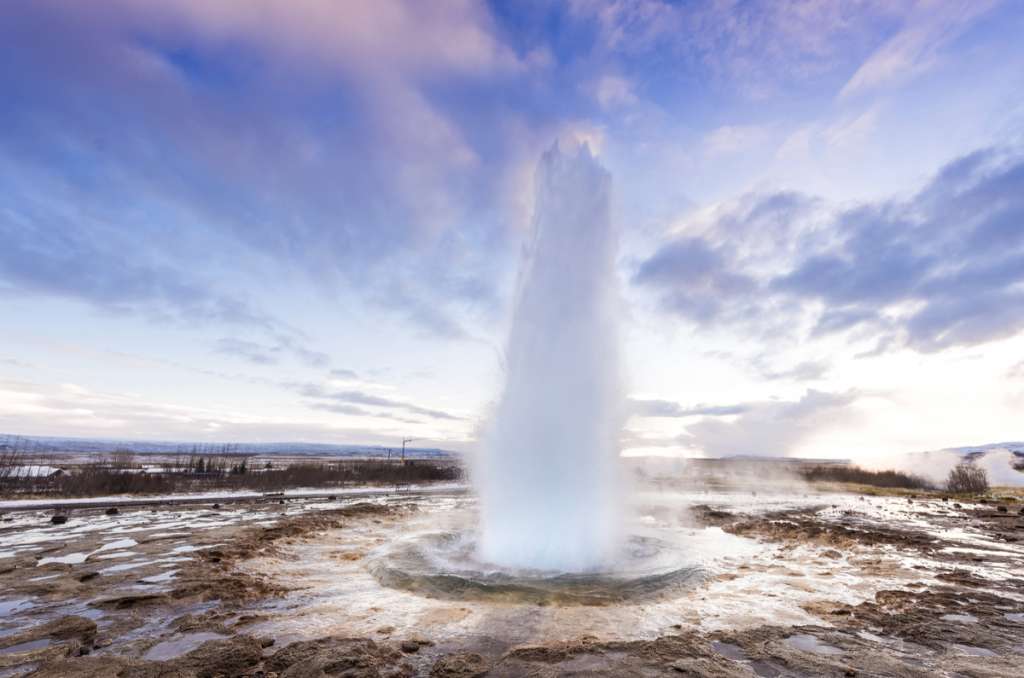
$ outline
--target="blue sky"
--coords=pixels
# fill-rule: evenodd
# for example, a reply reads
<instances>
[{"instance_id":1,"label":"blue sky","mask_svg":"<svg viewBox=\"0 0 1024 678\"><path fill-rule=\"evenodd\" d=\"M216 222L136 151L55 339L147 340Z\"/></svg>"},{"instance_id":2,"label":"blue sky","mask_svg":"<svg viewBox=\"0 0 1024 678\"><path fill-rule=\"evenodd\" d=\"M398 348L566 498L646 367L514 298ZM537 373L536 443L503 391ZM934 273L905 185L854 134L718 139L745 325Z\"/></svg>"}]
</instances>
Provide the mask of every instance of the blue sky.
<instances>
[{"instance_id":1,"label":"blue sky","mask_svg":"<svg viewBox=\"0 0 1024 678\"><path fill-rule=\"evenodd\" d=\"M1024 437L1024 45L1024 5L1009 1L590 1L465 2L257 0L245 3L39 0L0 7L0 400L0 430L11 433L195 440L294 440L391 443L403 437L469 450L498 390L515 273L532 203L532 176L538 157L554 140L587 141L613 176L630 393L634 411L622 441L627 452L687 455L753 453L859 457Z\"/></svg>"}]
</instances>

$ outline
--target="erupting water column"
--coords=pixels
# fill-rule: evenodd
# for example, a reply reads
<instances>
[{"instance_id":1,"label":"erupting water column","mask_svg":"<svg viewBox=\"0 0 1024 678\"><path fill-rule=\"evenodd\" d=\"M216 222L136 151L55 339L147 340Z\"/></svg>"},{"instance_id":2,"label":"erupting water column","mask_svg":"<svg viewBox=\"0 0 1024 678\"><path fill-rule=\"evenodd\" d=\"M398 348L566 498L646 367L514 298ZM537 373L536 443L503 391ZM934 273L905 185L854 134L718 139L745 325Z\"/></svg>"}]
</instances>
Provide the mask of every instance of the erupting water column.
<instances>
[{"instance_id":1,"label":"erupting water column","mask_svg":"<svg viewBox=\"0 0 1024 678\"><path fill-rule=\"evenodd\" d=\"M565 154L555 145L540 160L536 178L536 197L532 237L523 255L518 300L506 354L506 383L484 443L482 462L476 470L481 506L480 557L503 567L580 572L605 568L618 553L620 530L619 436L624 412L619 362L618 297L615 267L616 237L609 215L610 176L593 158L587 145Z\"/></svg>"}]
</instances>

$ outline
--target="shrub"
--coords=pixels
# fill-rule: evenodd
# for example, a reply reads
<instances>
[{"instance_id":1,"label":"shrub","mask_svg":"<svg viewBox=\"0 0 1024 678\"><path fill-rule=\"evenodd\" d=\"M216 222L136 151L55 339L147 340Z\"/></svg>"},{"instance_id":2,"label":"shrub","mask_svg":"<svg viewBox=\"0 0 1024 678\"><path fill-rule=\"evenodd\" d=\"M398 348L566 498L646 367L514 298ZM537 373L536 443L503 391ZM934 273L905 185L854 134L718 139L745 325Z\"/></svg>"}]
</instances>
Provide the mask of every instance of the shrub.
<instances>
[{"instance_id":1,"label":"shrub","mask_svg":"<svg viewBox=\"0 0 1024 678\"><path fill-rule=\"evenodd\" d=\"M948 491L956 493L984 493L990 488L986 471L970 461L963 461L950 471L946 485Z\"/></svg>"},{"instance_id":2,"label":"shrub","mask_svg":"<svg viewBox=\"0 0 1024 678\"><path fill-rule=\"evenodd\" d=\"M927 479L914 475L894 470L874 471L866 470L856 466L838 465L804 467L800 472L804 479L810 482L817 481L853 483L886 488L927 489L931 486Z\"/></svg>"}]
</instances>

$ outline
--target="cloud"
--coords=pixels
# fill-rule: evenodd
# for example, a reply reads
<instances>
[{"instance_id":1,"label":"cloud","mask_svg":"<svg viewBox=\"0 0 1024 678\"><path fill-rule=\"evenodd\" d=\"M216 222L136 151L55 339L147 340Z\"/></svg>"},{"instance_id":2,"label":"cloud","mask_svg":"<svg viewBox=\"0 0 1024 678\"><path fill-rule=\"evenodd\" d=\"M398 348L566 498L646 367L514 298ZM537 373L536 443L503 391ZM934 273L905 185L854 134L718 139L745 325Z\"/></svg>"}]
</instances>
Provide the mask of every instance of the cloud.
<instances>
[{"instance_id":1,"label":"cloud","mask_svg":"<svg viewBox=\"0 0 1024 678\"><path fill-rule=\"evenodd\" d=\"M823 130L822 135L824 141L830 148L841 151L858 147L868 141L877 126L879 115L879 108L875 106L862 112L839 120Z\"/></svg>"},{"instance_id":2,"label":"cloud","mask_svg":"<svg viewBox=\"0 0 1024 678\"><path fill-rule=\"evenodd\" d=\"M258 365L269 365L277 363L276 347L267 347L257 343L235 338L222 338L217 341L214 351L218 353L238 357Z\"/></svg>"},{"instance_id":3,"label":"cloud","mask_svg":"<svg viewBox=\"0 0 1024 678\"><path fill-rule=\"evenodd\" d=\"M746 404L741 404L718 406L699 404L689 408L685 408L677 402L673 401L654 399L630 399L629 404L630 412L635 416L646 417L683 418L703 416L720 417L742 414L750 407Z\"/></svg>"},{"instance_id":4,"label":"cloud","mask_svg":"<svg viewBox=\"0 0 1024 678\"><path fill-rule=\"evenodd\" d=\"M701 238L679 238L664 246L640 266L634 277L636 283L655 287L664 290L663 305L670 310L699 323L714 322L723 312L722 301L751 293L756 289L756 282L748 276L730 271L726 263L728 256L721 248L714 248Z\"/></svg>"},{"instance_id":5,"label":"cloud","mask_svg":"<svg viewBox=\"0 0 1024 678\"><path fill-rule=\"evenodd\" d=\"M860 2L853 8L843 0L818 0L778 2L721 2L712 0L682 3L665 0L573 0L569 6L574 19L595 25L600 49L633 58L656 53L660 62L671 60L682 67L700 67L704 78L729 87L752 98L762 98L775 92L780 86L813 80L847 64L851 55L859 52L874 32L906 13L906 9L898 3L875 0Z\"/></svg>"},{"instance_id":6,"label":"cloud","mask_svg":"<svg viewBox=\"0 0 1024 678\"><path fill-rule=\"evenodd\" d=\"M340 403L332 403L312 402L308 404L309 408L340 414L358 416L377 416L373 412L357 406Z\"/></svg>"},{"instance_id":7,"label":"cloud","mask_svg":"<svg viewBox=\"0 0 1024 678\"><path fill-rule=\"evenodd\" d=\"M289 355L308 367L315 368L325 368L331 360L327 354L309 349L293 338L285 335L278 335L276 339L276 343L268 345L253 341L232 337L221 338L216 343L214 349L216 353L237 357L257 365L271 365L279 363L282 356Z\"/></svg>"},{"instance_id":8,"label":"cloud","mask_svg":"<svg viewBox=\"0 0 1024 678\"><path fill-rule=\"evenodd\" d=\"M352 2L262 0L219 6L193 0L154 3L108 0L84 6L45 1L0 8L0 35L11 66L0 74L7 104L0 115L0 195L4 243L13 242L0 266L0 285L15 293L43 291L101 306L274 323L257 305L231 289L240 277L299 272L327 298L353 292L425 331L450 337L467 336L461 315L484 312L496 304L495 275L507 263L495 253L511 232L507 204L517 199L508 178L534 150L533 131L557 125L557 116L526 120L503 104L506 95L531 87L531 62L506 46L484 4L456 1L437 8L410 1ZM28 36L47 33L48 49ZM228 271L206 279L195 271Z\"/></svg>"},{"instance_id":9,"label":"cloud","mask_svg":"<svg viewBox=\"0 0 1024 678\"><path fill-rule=\"evenodd\" d=\"M10 214L0 220L0 238L5 244L0 250L0 280L22 293L59 296L85 301L105 311L117 314L132 313L160 321L219 323L252 327L275 332L292 331L285 324L255 308L246 300L215 291L212 286L189 278L166 266L142 256L129 257L119 248L123 243L116 239L92 238L88 224L55 216L51 219L33 219L31 215Z\"/></svg>"},{"instance_id":10,"label":"cloud","mask_svg":"<svg viewBox=\"0 0 1024 678\"><path fill-rule=\"evenodd\" d=\"M34 365L28 362L21 360L13 358L0 358L0 364L18 368L34 369L36 367Z\"/></svg>"},{"instance_id":11,"label":"cloud","mask_svg":"<svg viewBox=\"0 0 1024 678\"><path fill-rule=\"evenodd\" d=\"M781 369L770 366L761 355L754 363L761 377L770 380L791 380L799 382L816 380L826 376L831 366L827 360L811 360L801 361L793 365Z\"/></svg>"},{"instance_id":12,"label":"cloud","mask_svg":"<svg viewBox=\"0 0 1024 678\"><path fill-rule=\"evenodd\" d=\"M840 91L840 98L856 96L880 88L904 82L933 68L940 59L944 48L961 36L972 24L999 4L998 0L946 0L941 2L927 1L918 2L901 30L883 44L864 61Z\"/></svg>"},{"instance_id":13,"label":"cloud","mask_svg":"<svg viewBox=\"0 0 1024 678\"><path fill-rule=\"evenodd\" d=\"M441 410L424 407L404 401L376 395L363 391L353 389L343 390L332 390L313 383L283 384L315 402L315 407L320 407L325 404L336 405L340 403L347 406L351 405L372 407L387 410L401 410L411 414L424 416L432 419L454 421L462 421L463 418Z\"/></svg>"},{"instance_id":14,"label":"cloud","mask_svg":"<svg viewBox=\"0 0 1024 678\"><path fill-rule=\"evenodd\" d=\"M330 357L325 353L311 349L292 337L286 335L278 337L278 347L294 356L300 362L311 368L324 368L328 366L330 362Z\"/></svg>"},{"instance_id":15,"label":"cloud","mask_svg":"<svg viewBox=\"0 0 1024 678\"><path fill-rule=\"evenodd\" d=\"M814 433L849 420L854 416L848 407L859 397L855 391L836 393L808 390L798 401L774 401L750 404L732 421L725 421L717 418L705 419L687 427L684 439L710 456L753 455L774 456L791 454Z\"/></svg>"},{"instance_id":16,"label":"cloud","mask_svg":"<svg viewBox=\"0 0 1024 678\"><path fill-rule=\"evenodd\" d=\"M891 200L829 210L822 201L784 193L742 198L735 205L719 207L694 228L700 235L685 234L666 243L636 267L633 283L657 292L662 307L700 327L731 325L765 338L782 337L798 341L838 334L854 341L872 340L876 352L906 347L929 353L955 346L971 346L1016 335L1024 327L1024 157L1009 150L984 149L947 164L920 192L906 200Z\"/></svg>"},{"instance_id":17,"label":"cloud","mask_svg":"<svg viewBox=\"0 0 1024 678\"><path fill-rule=\"evenodd\" d=\"M311 409L350 416L372 416L381 422L372 427L350 426L318 420L306 420L289 415L273 416L257 415L250 412L181 405L142 398L137 394L98 391L71 383L56 385L0 380L0 430L16 434L49 436L59 429L61 435L110 438L138 438L140 430L145 432L145 439L175 441L270 442L293 441L369 444L393 444L409 433L409 425L417 422L384 412L374 412L338 403L310 403ZM436 446L447 449L466 449L470 443L462 436L439 438L437 433L421 428L415 433L424 446Z\"/></svg>"}]
</instances>

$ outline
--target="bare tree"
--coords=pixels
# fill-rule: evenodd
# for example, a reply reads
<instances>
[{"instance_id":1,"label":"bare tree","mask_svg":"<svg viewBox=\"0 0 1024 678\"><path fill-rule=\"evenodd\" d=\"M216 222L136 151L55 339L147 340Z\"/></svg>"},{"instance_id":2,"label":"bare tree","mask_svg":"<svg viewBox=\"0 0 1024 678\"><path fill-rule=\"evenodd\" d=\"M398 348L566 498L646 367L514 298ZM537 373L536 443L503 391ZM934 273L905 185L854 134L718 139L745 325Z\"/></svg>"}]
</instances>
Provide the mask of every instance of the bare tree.
<instances>
[{"instance_id":1,"label":"bare tree","mask_svg":"<svg viewBox=\"0 0 1024 678\"><path fill-rule=\"evenodd\" d=\"M958 493L982 493L990 489L986 471L971 461L963 461L950 471L946 485L948 491Z\"/></svg>"},{"instance_id":2,"label":"bare tree","mask_svg":"<svg viewBox=\"0 0 1024 678\"><path fill-rule=\"evenodd\" d=\"M135 459L135 455L133 451L126 449L118 449L110 457L109 464L110 468L119 471L126 471L136 468Z\"/></svg>"},{"instance_id":3,"label":"bare tree","mask_svg":"<svg viewBox=\"0 0 1024 678\"><path fill-rule=\"evenodd\" d=\"M19 467L25 464L25 450L21 439L17 437L8 437L4 442L0 443L0 480L7 479L13 477L17 471Z\"/></svg>"}]
</instances>

